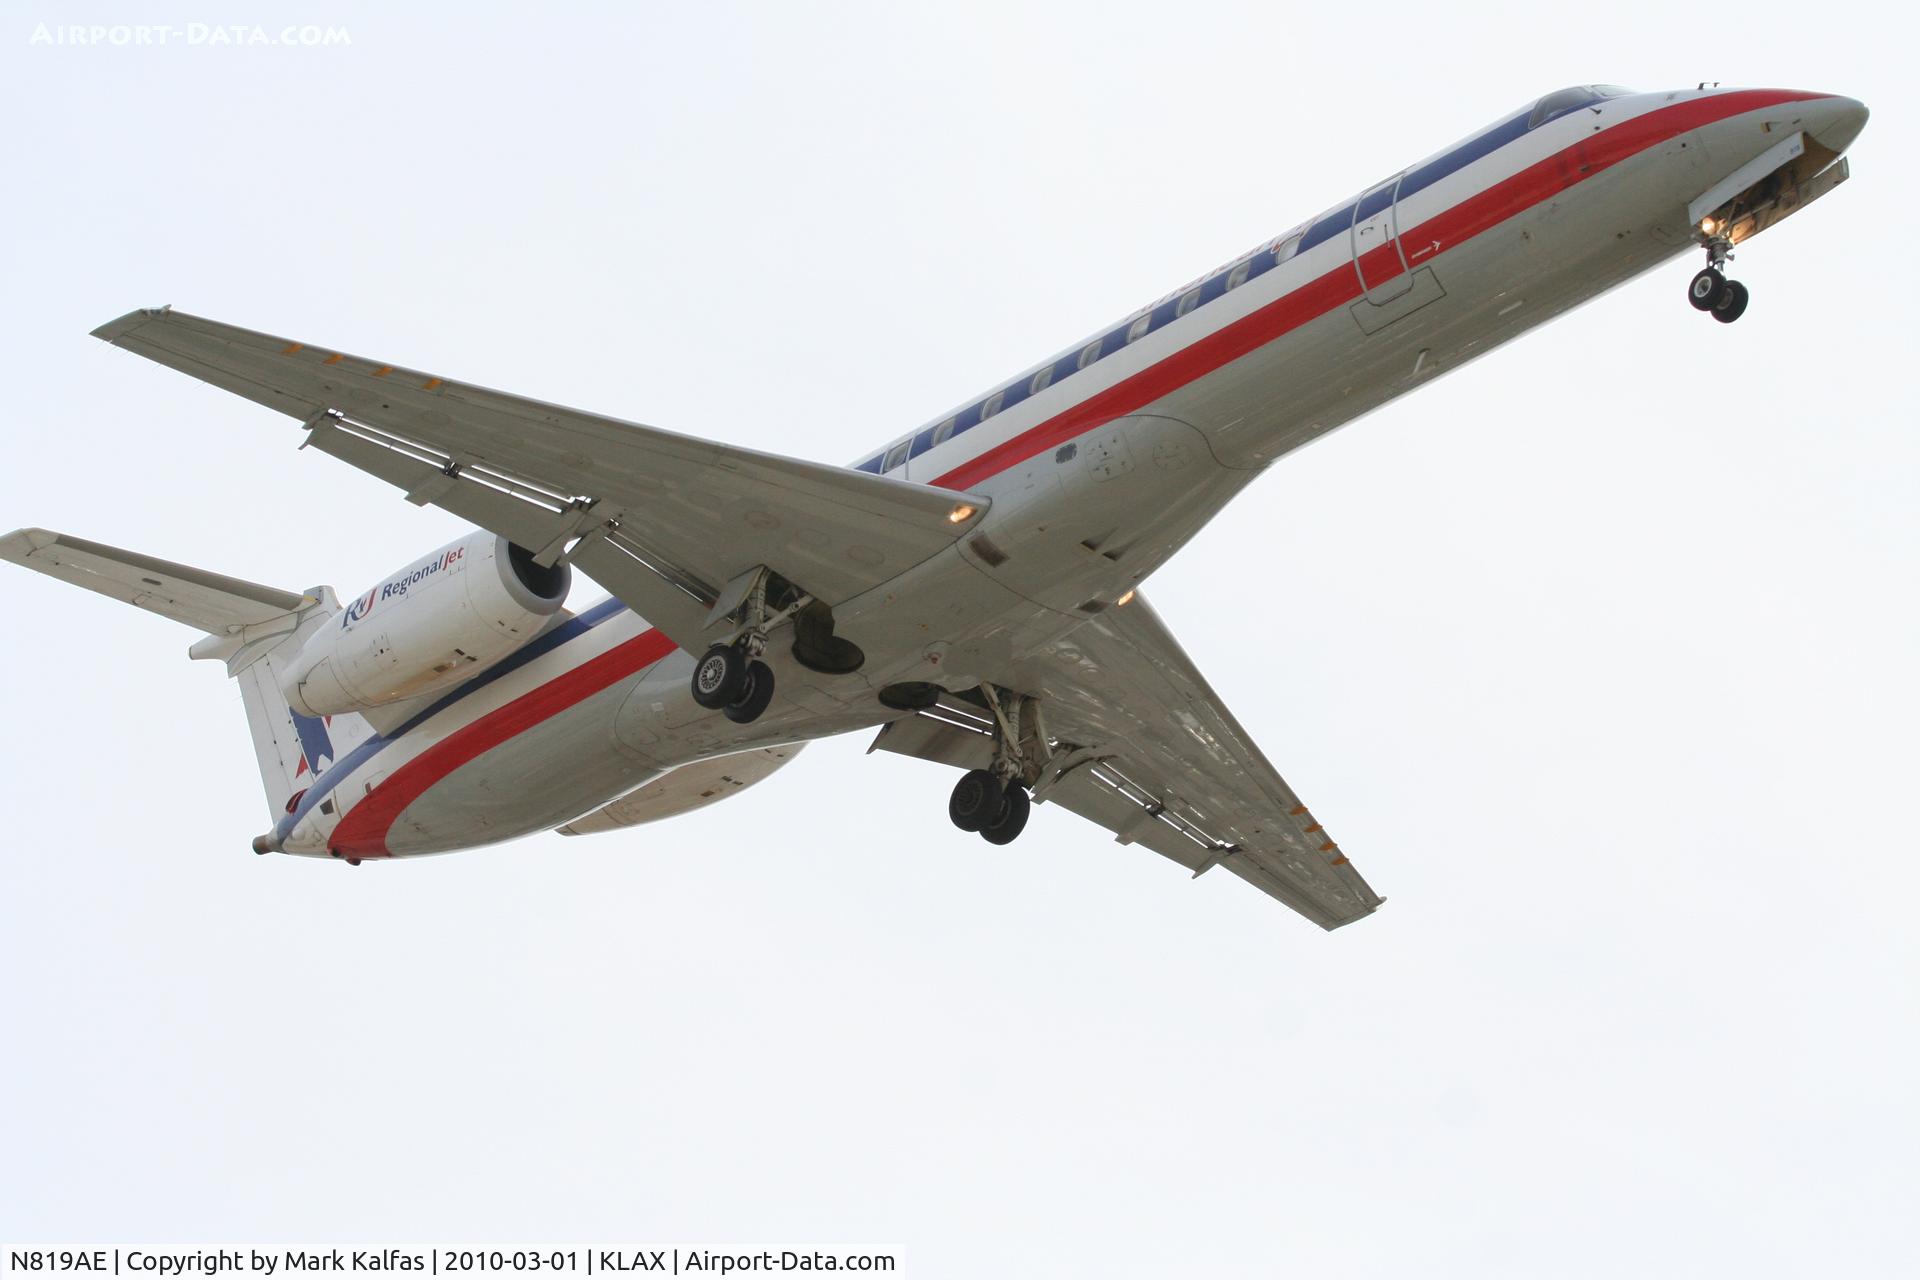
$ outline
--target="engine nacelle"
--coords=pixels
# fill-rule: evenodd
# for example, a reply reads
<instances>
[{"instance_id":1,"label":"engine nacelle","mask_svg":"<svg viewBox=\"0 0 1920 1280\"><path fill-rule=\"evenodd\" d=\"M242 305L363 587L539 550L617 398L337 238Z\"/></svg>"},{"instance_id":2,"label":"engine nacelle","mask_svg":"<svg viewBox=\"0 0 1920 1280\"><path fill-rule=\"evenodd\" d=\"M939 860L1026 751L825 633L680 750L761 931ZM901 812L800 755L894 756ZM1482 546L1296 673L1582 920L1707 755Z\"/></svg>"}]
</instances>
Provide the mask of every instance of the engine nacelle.
<instances>
[{"instance_id":1,"label":"engine nacelle","mask_svg":"<svg viewBox=\"0 0 1920 1280\"><path fill-rule=\"evenodd\" d=\"M402 570L349 604L309 638L296 661L283 674L280 687L289 704L303 715L320 716L367 710L456 686L513 653L535 636L562 606L570 587L570 568L537 566L530 552L492 533L479 531Z\"/></svg>"}]
</instances>

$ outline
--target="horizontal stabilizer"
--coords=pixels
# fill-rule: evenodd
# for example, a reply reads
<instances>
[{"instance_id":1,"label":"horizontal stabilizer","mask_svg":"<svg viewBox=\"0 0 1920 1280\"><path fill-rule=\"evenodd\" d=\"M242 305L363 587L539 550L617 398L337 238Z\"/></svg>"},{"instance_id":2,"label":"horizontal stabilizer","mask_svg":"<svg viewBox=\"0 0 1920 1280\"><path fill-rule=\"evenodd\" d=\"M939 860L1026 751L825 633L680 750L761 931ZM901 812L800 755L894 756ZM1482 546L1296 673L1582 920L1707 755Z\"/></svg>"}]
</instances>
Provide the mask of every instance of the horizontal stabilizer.
<instances>
[{"instance_id":1,"label":"horizontal stabilizer","mask_svg":"<svg viewBox=\"0 0 1920 1280\"><path fill-rule=\"evenodd\" d=\"M316 601L302 594L271 588L44 529L28 528L0 536L0 558L216 635L232 635L300 610Z\"/></svg>"}]
</instances>

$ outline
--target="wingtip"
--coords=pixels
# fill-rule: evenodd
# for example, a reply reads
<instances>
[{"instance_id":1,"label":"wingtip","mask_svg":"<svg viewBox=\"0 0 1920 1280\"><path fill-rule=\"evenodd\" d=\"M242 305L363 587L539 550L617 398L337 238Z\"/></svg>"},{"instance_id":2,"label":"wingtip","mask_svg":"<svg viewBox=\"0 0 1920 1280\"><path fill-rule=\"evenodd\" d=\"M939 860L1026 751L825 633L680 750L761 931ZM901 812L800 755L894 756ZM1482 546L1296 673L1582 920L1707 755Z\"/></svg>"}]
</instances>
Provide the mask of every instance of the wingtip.
<instances>
[{"instance_id":1,"label":"wingtip","mask_svg":"<svg viewBox=\"0 0 1920 1280\"><path fill-rule=\"evenodd\" d=\"M171 303L158 307L137 309L102 325L91 331L91 335L104 341L112 343L147 321L167 314L171 309Z\"/></svg>"},{"instance_id":2,"label":"wingtip","mask_svg":"<svg viewBox=\"0 0 1920 1280\"><path fill-rule=\"evenodd\" d=\"M23 563L36 552L56 543L59 535L51 531L35 527L25 527L0 535L0 559Z\"/></svg>"},{"instance_id":3,"label":"wingtip","mask_svg":"<svg viewBox=\"0 0 1920 1280\"><path fill-rule=\"evenodd\" d=\"M12 559L15 551L21 555L29 555L45 547L51 547L60 540L60 534L50 530L39 530L30 526L24 530L15 530L11 533L0 533L0 554Z\"/></svg>"},{"instance_id":4,"label":"wingtip","mask_svg":"<svg viewBox=\"0 0 1920 1280\"><path fill-rule=\"evenodd\" d=\"M1368 905L1359 911L1336 921L1322 926L1326 931L1331 932L1368 918L1378 910L1387 900L1382 897L1377 897Z\"/></svg>"}]
</instances>

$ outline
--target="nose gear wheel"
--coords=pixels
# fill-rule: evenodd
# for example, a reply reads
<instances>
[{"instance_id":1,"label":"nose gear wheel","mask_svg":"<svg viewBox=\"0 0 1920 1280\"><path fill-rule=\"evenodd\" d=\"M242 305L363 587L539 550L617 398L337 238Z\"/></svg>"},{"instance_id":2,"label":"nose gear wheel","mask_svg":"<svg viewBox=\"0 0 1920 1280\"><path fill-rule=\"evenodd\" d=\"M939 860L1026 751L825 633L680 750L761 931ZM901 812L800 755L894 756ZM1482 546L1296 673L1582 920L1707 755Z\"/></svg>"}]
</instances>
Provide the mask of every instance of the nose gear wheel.
<instances>
[{"instance_id":1,"label":"nose gear wheel","mask_svg":"<svg viewBox=\"0 0 1920 1280\"><path fill-rule=\"evenodd\" d=\"M1710 313L1720 323L1731 323L1745 313L1750 294L1744 285L1725 276L1725 263L1731 259L1730 242L1723 237L1716 237L1706 242L1709 264L1691 278L1687 294L1689 303L1694 309Z\"/></svg>"}]
</instances>

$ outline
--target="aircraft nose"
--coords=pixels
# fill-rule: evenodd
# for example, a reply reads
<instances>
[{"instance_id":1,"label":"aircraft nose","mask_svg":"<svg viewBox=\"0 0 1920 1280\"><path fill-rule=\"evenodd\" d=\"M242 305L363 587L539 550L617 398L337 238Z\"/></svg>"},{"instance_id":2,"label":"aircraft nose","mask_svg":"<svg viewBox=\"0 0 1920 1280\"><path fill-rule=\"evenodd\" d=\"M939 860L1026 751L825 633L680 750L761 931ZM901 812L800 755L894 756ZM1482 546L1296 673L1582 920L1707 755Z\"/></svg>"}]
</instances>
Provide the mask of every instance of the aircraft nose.
<instances>
[{"instance_id":1,"label":"aircraft nose","mask_svg":"<svg viewBox=\"0 0 1920 1280\"><path fill-rule=\"evenodd\" d=\"M1863 129L1869 117L1868 108L1858 100L1838 95L1812 103L1808 114L1812 116L1811 127L1807 130L1816 141L1835 152L1844 152Z\"/></svg>"}]
</instances>

